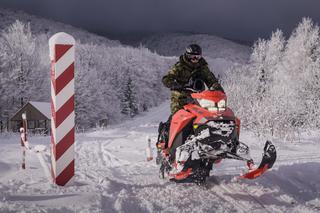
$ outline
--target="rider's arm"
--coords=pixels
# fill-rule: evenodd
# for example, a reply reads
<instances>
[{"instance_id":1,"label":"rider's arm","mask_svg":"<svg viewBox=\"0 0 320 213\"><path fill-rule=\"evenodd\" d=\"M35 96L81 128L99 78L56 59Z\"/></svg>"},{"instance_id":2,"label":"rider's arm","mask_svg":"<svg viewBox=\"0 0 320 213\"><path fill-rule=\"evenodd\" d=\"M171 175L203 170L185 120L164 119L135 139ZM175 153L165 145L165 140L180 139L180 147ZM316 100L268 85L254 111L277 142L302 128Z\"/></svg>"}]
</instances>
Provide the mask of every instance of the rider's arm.
<instances>
[{"instance_id":1,"label":"rider's arm","mask_svg":"<svg viewBox=\"0 0 320 213\"><path fill-rule=\"evenodd\" d=\"M166 75L162 78L162 82L166 87L171 88L177 84L177 81L179 73L177 65L173 66L169 71L167 75Z\"/></svg>"},{"instance_id":2,"label":"rider's arm","mask_svg":"<svg viewBox=\"0 0 320 213\"><path fill-rule=\"evenodd\" d=\"M209 69L208 66L206 66L202 69L203 73L203 74L205 78L209 88L211 88L213 90L219 90L223 92L224 92L224 91L218 80L214 75Z\"/></svg>"}]
</instances>

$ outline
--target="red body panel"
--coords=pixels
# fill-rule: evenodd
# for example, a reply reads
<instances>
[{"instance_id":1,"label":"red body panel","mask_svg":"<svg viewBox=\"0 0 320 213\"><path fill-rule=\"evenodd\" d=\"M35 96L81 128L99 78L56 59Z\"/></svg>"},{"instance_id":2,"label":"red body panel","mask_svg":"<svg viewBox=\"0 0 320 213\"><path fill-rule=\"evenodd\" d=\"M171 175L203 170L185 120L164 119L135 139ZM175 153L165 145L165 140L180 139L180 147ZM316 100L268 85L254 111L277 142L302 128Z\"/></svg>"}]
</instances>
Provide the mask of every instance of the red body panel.
<instances>
[{"instance_id":1,"label":"red body panel","mask_svg":"<svg viewBox=\"0 0 320 213\"><path fill-rule=\"evenodd\" d=\"M223 99L226 101L227 101L227 97L226 97L225 93L224 93L220 91L216 91L206 90L200 93L193 93L191 94L192 98L197 99L205 99L213 101L216 103Z\"/></svg>"},{"instance_id":2,"label":"red body panel","mask_svg":"<svg viewBox=\"0 0 320 213\"><path fill-rule=\"evenodd\" d=\"M220 111L211 112L207 110L196 104L188 104L183 107L185 108L180 110L173 115L169 133L169 139L168 148L172 148L171 147L175 138L190 121L195 118L194 124L204 124L210 120L215 120L224 119L228 118L235 121L238 135L239 137L240 129L240 119L236 118L233 112L230 108L226 108L226 110ZM197 99L206 99L214 101L216 103L223 99L226 100L226 96L223 92L217 91L211 91L207 90L200 93L191 93L192 98Z\"/></svg>"},{"instance_id":3,"label":"red body panel","mask_svg":"<svg viewBox=\"0 0 320 213\"><path fill-rule=\"evenodd\" d=\"M171 148L173 142L177 134L196 116L182 109L181 109L173 115L171 125L170 124L169 139L168 148Z\"/></svg>"}]
</instances>

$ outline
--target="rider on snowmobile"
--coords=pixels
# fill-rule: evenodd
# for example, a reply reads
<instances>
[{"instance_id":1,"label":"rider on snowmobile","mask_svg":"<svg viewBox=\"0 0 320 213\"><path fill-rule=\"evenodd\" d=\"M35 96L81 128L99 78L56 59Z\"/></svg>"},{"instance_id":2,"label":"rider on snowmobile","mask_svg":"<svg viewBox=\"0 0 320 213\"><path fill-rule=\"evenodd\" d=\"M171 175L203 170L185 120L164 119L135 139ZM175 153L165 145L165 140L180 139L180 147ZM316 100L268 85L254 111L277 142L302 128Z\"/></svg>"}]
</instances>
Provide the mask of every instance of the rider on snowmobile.
<instances>
[{"instance_id":1,"label":"rider on snowmobile","mask_svg":"<svg viewBox=\"0 0 320 213\"><path fill-rule=\"evenodd\" d=\"M226 107L226 97L223 89L214 75L210 71L206 62L201 56L202 52L200 46L196 44L192 44L186 48L186 52L181 56L179 60L162 80L164 85L168 87L172 90L171 101L171 110L172 114L166 123L160 123L158 131L158 140L156 145L158 149L157 162L160 166L159 173L162 179L167 174L170 179L179 181L192 178L196 184L203 184L209 175L213 164L219 162L223 159L232 159L245 161L249 170L250 171L240 177L251 179L256 178L272 167L276 159L276 151L274 146L271 142L267 141L265 146L262 160L258 168L254 168L254 164L249 152L249 147L245 144L239 141L240 120L236 117L231 109ZM171 125L171 120L175 121Z\"/></svg>"},{"instance_id":2,"label":"rider on snowmobile","mask_svg":"<svg viewBox=\"0 0 320 213\"><path fill-rule=\"evenodd\" d=\"M168 119L167 123L160 123L159 128L159 133L164 141L167 141L169 133L169 131L172 115L182 108L187 104L188 99L191 93L183 89L187 86L194 86L189 84L195 79L199 79L203 82L212 90L219 90L225 92L215 76L210 70L206 61L202 56L202 50L200 46L196 44L192 44L187 46L184 54L180 56L179 61L169 70L168 74L163 77L162 81L165 86L171 89L171 114Z\"/></svg>"},{"instance_id":3,"label":"rider on snowmobile","mask_svg":"<svg viewBox=\"0 0 320 213\"><path fill-rule=\"evenodd\" d=\"M213 164L219 162L223 159L232 159L245 161L249 170L242 178L252 179L258 177L273 166L276 159L276 151L274 146L269 140L265 144L263 156L259 167L255 168L247 145L239 141L240 120L236 117L231 109L226 106L226 98L223 89L214 75L210 71L206 62L201 56L202 52L199 45L193 44L186 48L186 52L180 57L180 59L162 80L165 86L169 87L172 91L171 102L171 110L172 114L166 123L160 123L158 131L158 139L156 145L158 149L157 162L160 166L159 171L160 178L164 178L166 174L170 179L178 181L183 180L190 179L198 184L202 184L210 174Z\"/></svg>"},{"instance_id":4,"label":"rider on snowmobile","mask_svg":"<svg viewBox=\"0 0 320 213\"><path fill-rule=\"evenodd\" d=\"M196 44L192 44L188 46L187 45L185 53L181 55L178 62L169 70L168 74L163 77L162 81L165 86L171 89L171 114L168 119L167 123L160 123L159 128L159 136L158 141L160 145L163 141L166 147L168 146L169 132L172 116L186 105L191 98L191 92L185 88L191 88L199 91L204 90L206 85L211 90L217 90L224 91L214 74L210 70L206 61L202 56L202 50L200 46ZM175 153L175 147L170 151Z\"/></svg>"},{"instance_id":5,"label":"rider on snowmobile","mask_svg":"<svg viewBox=\"0 0 320 213\"><path fill-rule=\"evenodd\" d=\"M218 80L210 70L206 61L202 56L202 51L201 47L197 44L190 44L186 49L184 54L180 56L179 60L169 71L167 75L162 78L162 83L171 90L171 114L168 119L165 123L160 122L158 132L161 140L168 142L170 125L173 114L182 109L184 105L186 105L191 94L189 91L183 90L187 86L195 86L190 84L194 83L193 80L199 79L203 82L212 90L217 90L224 91L220 84Z\"/></svg>"},{"instance_id":6,"label":"rider on snowmobile","mask_svg":"<svg viewBox=\"0 0 320 213\"><path fill-rule=\"evenodd\" d=\"M200 79L205 82L208 87L212 90L217 90L224 91L217 79L214 75L209 69L208 64L202 56L202 50L200 46L196 44L190 44L186 49L185 54L181 55L178 62L169 70L168 74L163 77L162 81L165 86L171 89L171 113L173 114L183 107L186 103L187 97L191 94L183 90L184 87L190 83L190 79Z\"/></svg>"}]
</instances>

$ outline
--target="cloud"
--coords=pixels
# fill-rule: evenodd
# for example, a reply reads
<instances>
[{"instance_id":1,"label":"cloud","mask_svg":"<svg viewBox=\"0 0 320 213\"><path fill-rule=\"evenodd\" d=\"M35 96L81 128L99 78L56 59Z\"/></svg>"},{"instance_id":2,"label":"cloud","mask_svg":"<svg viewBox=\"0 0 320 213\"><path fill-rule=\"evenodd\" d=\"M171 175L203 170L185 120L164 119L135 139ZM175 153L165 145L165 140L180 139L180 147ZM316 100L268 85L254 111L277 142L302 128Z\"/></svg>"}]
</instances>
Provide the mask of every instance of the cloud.
<instances>
[{"instance_id":1,"label":"cloud","mask_svg":"<svg viewBox=\"0 0 320 213\"><path fill-rule=\"evenodd\" d=\"M219 36L240 40L251 41L255 40L259 37L266 37L278 28L283 29L288 34L298 23L305 16L311 17L316 22L320 23L320 14L317 10L320 6L320 1L314 0L200 0L92 0L88 1L72 0L57 0L53 1L35 0L22 1L20 0L0 0L0 6L24 10L24 11L70 24L103 34L137 34L165 32L189 32L215 34Z\"/></svg>"}]
</instances>

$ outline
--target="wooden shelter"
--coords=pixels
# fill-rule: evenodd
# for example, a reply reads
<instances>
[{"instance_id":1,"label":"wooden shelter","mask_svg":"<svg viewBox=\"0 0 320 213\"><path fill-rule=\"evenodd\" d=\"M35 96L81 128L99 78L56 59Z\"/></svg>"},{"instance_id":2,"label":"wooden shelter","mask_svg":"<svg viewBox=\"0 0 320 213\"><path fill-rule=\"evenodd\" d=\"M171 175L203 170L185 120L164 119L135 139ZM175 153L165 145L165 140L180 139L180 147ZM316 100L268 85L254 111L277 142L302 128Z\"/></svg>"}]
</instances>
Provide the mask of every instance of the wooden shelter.
<instances>
[{"instance_id":1,"label":"wooden shelter","mask_svg":"<svg viewBox=\"0 0 320 213\"><path fill-rule=\"evenodd\" d=\"M51 123L50 124L51 116L51 104L46 102L38 102L30 101L26 104L13 115L10 119L10 129L15 132L19 131L20 126L21 128L22 120L22 113L26 113L28 123L27 127L29 132L37 134L49 134Z\"/></svg>"}]
</instances>

